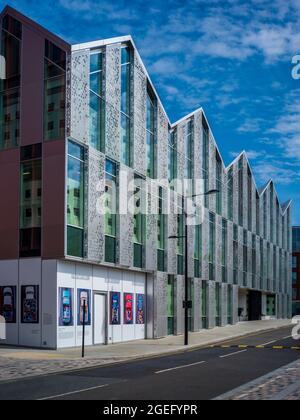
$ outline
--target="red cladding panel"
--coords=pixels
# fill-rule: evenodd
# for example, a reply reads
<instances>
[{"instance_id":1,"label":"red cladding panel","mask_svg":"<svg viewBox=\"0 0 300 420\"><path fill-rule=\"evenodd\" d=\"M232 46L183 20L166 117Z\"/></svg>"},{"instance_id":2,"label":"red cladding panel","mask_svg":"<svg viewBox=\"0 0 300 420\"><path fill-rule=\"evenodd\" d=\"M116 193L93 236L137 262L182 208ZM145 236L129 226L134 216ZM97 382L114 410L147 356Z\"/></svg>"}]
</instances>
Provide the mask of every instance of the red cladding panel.
<instances>
[{"instance_id":1,"label":"red cladding panel","mask_svg":"<svg viewBox=\"0 0 300 420\"><path fill-rule=\"evenodd\" d=\"M0 152L0 195L1 199L0 208L0 259L16 259L19 255L19 175L19 149L13 149L15 150L4 151Z\"/></svg>"},{"instance_id":2,"label":"red cladding panel","mask_svg":"<svg viewBox=\"0 0 300 420\"><path fill-rule=\"evenodd\" d=\"M43 36L31 28L24 25L23 30L22 50L21 103L21 145L23 146L42 142L43 137L43 125L44 81L44 45L45 41Z\"/></svg>"},{"instance_id":3,"label":"red cladding panel","mask_svg":"<svg viewBox=\"0 0 300 420\"><path fill-rule=\"evenodd\" d=\"M42 252L42 258L59 258L64 256L64 225L65 203L65 140L57 140L43 143L43 205Z\"/></svg>"}]
</instances>

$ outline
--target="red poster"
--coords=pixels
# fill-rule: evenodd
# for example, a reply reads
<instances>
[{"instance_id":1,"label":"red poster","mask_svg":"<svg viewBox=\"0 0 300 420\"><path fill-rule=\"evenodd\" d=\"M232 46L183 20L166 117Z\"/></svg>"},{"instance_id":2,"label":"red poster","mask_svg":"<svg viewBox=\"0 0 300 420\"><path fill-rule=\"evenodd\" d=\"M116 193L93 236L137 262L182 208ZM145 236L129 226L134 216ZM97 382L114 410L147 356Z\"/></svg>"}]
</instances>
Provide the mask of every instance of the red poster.
<instances>
[{"instance_id":1,"label":"red poster","mask_svg":"<svg viewBox=\"0 0 300 420\"><path fill-rule=\"evenodd\" d=\"M131 293L124 293L124 323L127 324L133 324L133 294Z\"/></svg>"}]
</instances>

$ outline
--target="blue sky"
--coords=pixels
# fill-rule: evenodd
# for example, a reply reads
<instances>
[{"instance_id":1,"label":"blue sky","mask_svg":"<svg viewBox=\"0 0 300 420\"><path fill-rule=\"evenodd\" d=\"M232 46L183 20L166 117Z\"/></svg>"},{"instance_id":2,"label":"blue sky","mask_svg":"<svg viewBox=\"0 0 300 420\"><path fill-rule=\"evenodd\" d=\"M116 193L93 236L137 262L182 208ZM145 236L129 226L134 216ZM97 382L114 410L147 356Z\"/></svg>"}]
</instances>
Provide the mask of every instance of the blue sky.
<instances>
[{"instance_id":1,"label":"blue sky","mask_svg":"<svg viewBox=\"0 0 300 420\"><path fill-rule=\"evenodd\" d=\"M33 0L15 0L8 3L70 42L74 43L123 35L132 35L171 121L175 121L200 106L204 107L226 165L241 151L246 149L259 186L273 177L282 202L292 197L294 203L293 212L294 224L300 224L300 80L293 80L291 75L293 55L300 54L300 0L230 0L226 1L214 0L113 0L44 0L40 2Z\"/></svg>"}]
</instances>

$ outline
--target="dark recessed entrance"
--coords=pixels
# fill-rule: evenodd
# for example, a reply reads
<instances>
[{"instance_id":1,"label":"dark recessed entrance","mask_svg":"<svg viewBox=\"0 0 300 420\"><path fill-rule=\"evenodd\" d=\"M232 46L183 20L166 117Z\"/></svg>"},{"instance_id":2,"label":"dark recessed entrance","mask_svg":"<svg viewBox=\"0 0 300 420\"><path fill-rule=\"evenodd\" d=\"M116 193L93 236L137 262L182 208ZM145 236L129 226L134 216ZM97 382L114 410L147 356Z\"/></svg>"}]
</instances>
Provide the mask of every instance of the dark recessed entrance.
<instances>
[{"instance_id":1,"label":"dark recessed entrance","mask_svg":"<svg viewBox=\"0 0 300 420\"><path fill-rule=\"evenodd\" d=\"M261 292L249 290L249 321L261 320L262 310L262 296Z\"/></svg>"}]
</instances>

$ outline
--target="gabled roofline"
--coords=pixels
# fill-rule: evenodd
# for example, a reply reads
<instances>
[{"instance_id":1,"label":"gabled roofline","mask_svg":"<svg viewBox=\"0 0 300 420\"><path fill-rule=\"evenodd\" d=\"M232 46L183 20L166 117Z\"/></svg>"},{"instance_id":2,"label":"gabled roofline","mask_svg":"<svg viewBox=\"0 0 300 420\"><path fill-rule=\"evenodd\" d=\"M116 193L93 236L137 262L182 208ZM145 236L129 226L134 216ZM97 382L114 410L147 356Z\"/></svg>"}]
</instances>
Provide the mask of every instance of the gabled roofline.
<instances>
[{"instance_id":1,"label":"gabled roofline","mask_svg":"<svg viewBox=\"0 0 300 420\"><path fill-rule=\"evenodd\" d=\"M44 34L44 36L52 41L60 47L65 50L70 51L71 49L71 45L60 37L51 32L39 24L12 7L8 5L6 5L3 9L0 14L0 18L4 17L4 15L8 14L18 20L24 25L26 26L27 25L38 32L40 32Z\"/></svg>"},{"instance_id":2,"label":"gabled roofline","mask_svg":"<svg viewBox=\"0 0 300 420\"><path fill-rule=\"evenodd\" d=\"M169 125L169 129L173 129L183 122L191 118L198 113L202 113L206 120L208 125L210 135L214 141L214 145L220 157L225 173L227 173L231 166L235 164L241 157L245 158L251 173L253 182L257 192L260 197L264 194L267 189L272 184L281 209L281 213L284 214L291 205L293 200L289 200L286 204L281 204L279 198L275 185L272 179L268 181L265 187L260 191L258 189L251 165L245 150L243 151L226 167L208 120L203 107L200 107L173 123L171 123L169 118L158 93L150 77L131 35L122 36L71 45L56 35L52 33L34 21L24 15L9 5L6 5L0 14L1 19L6 13L19 20L24 24L44 34L48 38L64 49L74 52L86 49L93 49L100 48L109 44L130 43L135 52L140 64L141 65L149 83L167 120Z\"/></svg>"},{"instance_id":3,"label":"gabled roofline","mask_svg":"<svg viewBox=\"0 0 300 420\"><path fill-rule=\"evenodd\" d=\"M133 39L131 35L125 35L127 36L116 37L100 40L78 44L72 45L72 52L74 52L86 49L94 49L103 47L110 44L130 43L135 52L140 64L141 65L149 83L167 120L170 128L172 126L170 120L161 100L159 95L142 60L138 50Z\"/></svg>"}]
</instances>

